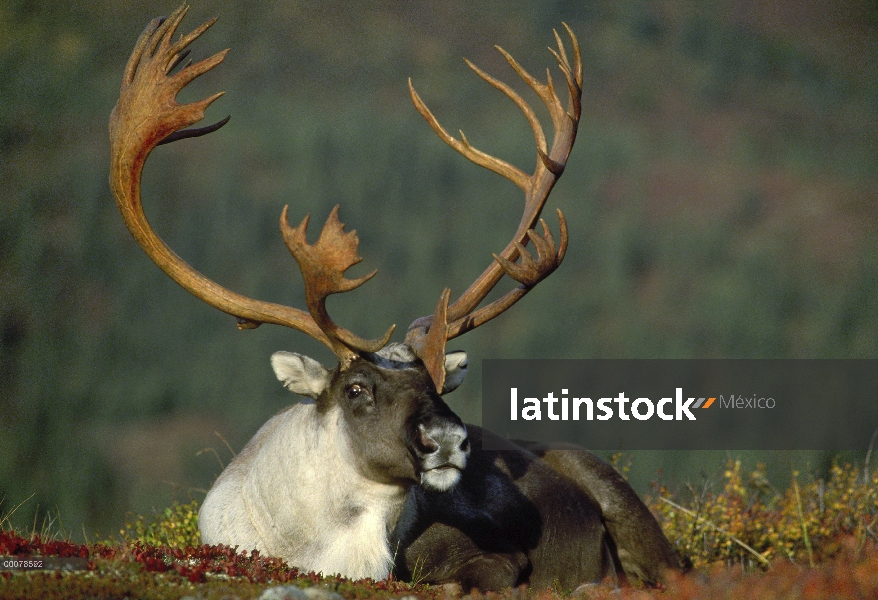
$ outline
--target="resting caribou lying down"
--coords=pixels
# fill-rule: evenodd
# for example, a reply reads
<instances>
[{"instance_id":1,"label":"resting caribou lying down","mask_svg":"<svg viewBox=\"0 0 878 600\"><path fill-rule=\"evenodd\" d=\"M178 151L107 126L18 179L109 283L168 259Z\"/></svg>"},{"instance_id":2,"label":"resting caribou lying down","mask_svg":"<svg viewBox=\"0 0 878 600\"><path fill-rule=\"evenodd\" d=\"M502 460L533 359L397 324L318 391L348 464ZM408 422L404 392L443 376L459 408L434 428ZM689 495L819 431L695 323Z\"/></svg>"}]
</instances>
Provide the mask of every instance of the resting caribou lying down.
<instances>
[{"instance_id":1,"label":"resting caribou lying down","mask_svg":"<svg viewBox=\"0 0 878 600\"><path fill-rule=\"evenodd\" d=\"M573 146L580 114L581 60L576 39L568 29L573 51L572 63L558 34L555 54L569 97L565 108L550 81L541 84L501 50L511 66L545 103L554 126L551 148L533 110L509 87L470 65L482 78L513 100L531 124L537 148L536 168L532 175L472 147L464 136L456 140L441 127L410 85L411 97L418 111L445 142L474 162L507 178L525 191L525 209L517 232L481 275L453 304L446 288L433 314L413 321L403 343L389 343L393 327L379 340L365 340L334 323L325 309L327 295L354 290L375 273L350 281L344 271L359 261L356 233L344 231L335 207L315 244L306 242L307 216L297 228L289 226L285 207L280 220L282 236L303 273L308 311L255 300L229 291L200 274L171 251L149 226L141 206L140 181L145 160L157 145L214 131L225 123L187 130L221 94L188 105L175 102L179 90L223 61L226 51L176 71L190 44L214 23L208 22L175 42L172 37L186 12L185 5L168 17L152 20L139 39L124 74L120 97L111 117L111 187L129 230L148 255L177 283L212 306L236 317L242 330L271 323L299 329L330 347L339 362L332 370L302 355L280 352L272 356L273 369L285 387L312 400L295 404L268 421L219 477L200 508L199 525L204 543L232 545L284 558L291 565L304 570L381 579L393 572L406 579L417 571L422 582L459 582L468 588L495 589L521 584L570 588L614 573L649 584L660 581L663 570L676 567L674 552L651 514L617 472L585 450L497 440L503 451L481 451L481 441L492 434L475 426L465 426L441 398L460 384L466 372L466 354L445 352L446 342L501 314L559 266L567 247L567 229L559 210L560 238L558 245L539 214ZM506 274L519 284L497 300L480 307L484 299ZM524 248L530 241L536 256ZM540 219L542 233L533 229Z\"/></svg>"}]
</instances>

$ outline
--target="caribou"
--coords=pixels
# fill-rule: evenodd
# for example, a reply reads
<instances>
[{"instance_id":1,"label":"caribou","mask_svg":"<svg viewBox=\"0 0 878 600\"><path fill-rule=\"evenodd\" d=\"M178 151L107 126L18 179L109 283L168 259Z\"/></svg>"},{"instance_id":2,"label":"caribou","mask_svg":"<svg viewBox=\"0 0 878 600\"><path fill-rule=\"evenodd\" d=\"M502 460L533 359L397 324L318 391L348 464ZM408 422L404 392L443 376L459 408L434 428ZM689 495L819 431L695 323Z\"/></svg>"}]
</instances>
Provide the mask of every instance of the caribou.
<instances>
[{"instance_id":1,"label":"caribou","mask_svg":"<svg viewBox=\"0 0 878 600\"><path fill-rule=\"evenodd\" d=\"M277 352L270 361L282 385L304 398L270 419L218 477L199 510L199 526L203 543L227 545L279 557L300 570L358 578L383 579L391 575L432 583L456 582L468 588L491 590L520 585L573 587L609 576L650 585L660 582L665 570L677 568L675 552L646 506L618 473L585 449L505 440L475 425L465 425L441 398L462 383L468 366L465 352L446 352L446 343L505 312L561 264L568 244L567 225L559 209L559 242L539 215L554 185L563 172L576 136L581 111L582 65L577 38L565 23L573 59L556 31L556 49L550 49L563 76L567 99L563 104L550 77L541 83L498 46L508 63L545 104L555 132L550 146L536 112L512 88L466 61L479 76L514 102L531 126L536 146L536 166L532 175L447 133L408 82L412 103L440 138L469 160L510 180L525 193L524 214L510 242L453 303L446 287L432 313L413 320L402 342L390 342L393 326L380 339L366 340L335 323L326 311L326 297L360 287L376 273L349 280L344 273L360 260L356 231L346 232L335 206L314 243L307 242L308 215L295 228L288 223L288 205L279 216L282 237L303 275L307 310L256 300L226 289L191 267L163 242L146 220L141 201L141 175L147 158L158 145L214 132L229 120L191 129L222 92L192 103L178 104L176 96L186 85L222 62L228 50L180 67L190 45L217 20L208 21L183 37L173 38L188 8L184 4L168 17L154 19L141 34L124 71L120 96L110 118L111 163L110 186L129 231L148 256L172 279L202 301L236 318L241 330L268 323L297 329L325 344L339 360L332 369L297 353ZM507 276L516 282L508 292L486 305L484 299ZM499 450L481 449L488 437Z\"/></svg>"}]
</instances>

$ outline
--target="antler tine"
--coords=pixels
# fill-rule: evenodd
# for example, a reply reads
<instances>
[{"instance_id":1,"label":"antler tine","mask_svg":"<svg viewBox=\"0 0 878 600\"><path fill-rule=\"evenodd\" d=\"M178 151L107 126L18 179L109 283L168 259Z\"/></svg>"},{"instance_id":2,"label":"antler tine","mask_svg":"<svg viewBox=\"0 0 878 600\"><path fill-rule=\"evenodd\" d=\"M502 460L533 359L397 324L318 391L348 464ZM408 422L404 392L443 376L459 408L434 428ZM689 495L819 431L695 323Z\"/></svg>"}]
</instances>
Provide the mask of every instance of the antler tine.
<instances>
[{"instance_id":1,"label":"antler tine","mask_svg":"<svg viewBox=\"0 0 878 600\"><path fill-rule=\"evenodd\" d=\"M437 391L442 392L446 375L445 366L445 345L449 335L449 330L447 318L447 310L451 292L450 288L445 288L441 294L432 319L432 324L426 333L412 338L409 336L405 339L417 356L421 357L424 364L433 381Z\"/></svg>"},{"instance_id":2,"label":"antler tine","mask_svg":"<svg viewBox=\"0 0 878 600\"><path fill-rule=\"evenodd\" d=\"M208 21L173 43L173 37L188 8L184 3L170 17L154 19L140 35L124 72L119 99L110 118L111 161L110 184L121 213L131 234L151 259L177 283L204 302L237 318L239 328L248 329L271 323L297 329L325 344L338 356L344 367L357 350L375 351L386 343L393 328L380 340L368 342L335 325L325 311L325 295L356 288L372 276L348 281L340 276L346 268L360 260L356 253L356 236L354 232L344 235L335 209L314 248L328 248L329 260L343 261L352 256L356 259L339 271L336 279L332 264L323 267L330 275L323 277L305 274L306 268L319 271L321 257L309 252L312 247L303 242L307 219L300 226L303 245L297 257L305 275L308 304L311 313L295 308L253 299L230 291L204 276L176 255L153 230L144 213L141 198L141 178L144 165L150 153L157 145L210 133L225 125L229 118L207 127L185 129L203 119L205 109L221 96L221 92L199 101L181 105L176 102L177 94L191 81L220 64L229 50L224 50L200 62L188 64L176 73L170 74L188 53L187 47L213 25L216 19ZM285 239L294 230L286 223L286 207L280 220Z\"/></svg>"},{"instance_id":3,"label":"antler tine","mask_svg":"<svg viewBox=\"0 0 878 600\"><path fill-rule=\"evenodd\" d=\"M537 149L544 153L548 151L546 143L546 139L544 131L535 112L511 87L489 75L468 60L465 60L466 64L484 80L500 91L516 104L528 121L533 133ZM494 46L514 67L518 65L511 56L499 46ZM530 178L528 178L528 187L522 189L526 194L530 194ZM522 69L520 73L529 78L531 77Z\"/></svg>"},{"instance_id":4,"label":"antler tine","mask_svg":"<svg viewBox=\"0 0 878 600\"><path fill-rule=\"evenodd\" d=\"M329 316L325 306L326 298L331 294L350 291L358 287L373 277L377 270L354 280L344 278L344 271L363 260L357 253L358 239L355 230L345 233L343 224L338 218L339 206L335 205L327 219L317 241L312 245L307 243L306 233L310 215L306 216L296 228L291 227L287 220L288 207L284 207L280 220L282 235L287 246L299 265L305 285L306 301L310 314L330 340L334 352L345 367L356 355L351 349L375 353L387 344L395 328L391 326L383 337L375 340L366 340L336 325Z\"/></svg>"},{"instance_id":5,"label":"antler tine","mask_svg":"<svg viewBox=\"0 0 878 600\"><path fill-rule=\"evenodd\" d=\"M495 260L507 275L518 281L520 285L495 301L456 320L451 324L446 326L447 339L452 339L485 323L507 310L539 283L560 266L566 253L568 242L568 233L566 221L560 209L556 209L559 221L560 243L557 248L547 224L540 218L543 235L530 228L527 232L527 239L533 243L537 253L536 260L528 253L523 244L516 242L515 246L521 260L518 264L497 254L492 254ZM431 323L428 328L432 332L433 327Z\"/></svg>"},{"instance_id":6,"label":"antler tine","mask_svg":"<svg viewBox=\"0 0 878 600\"><path fill-rule=\"evenodd\" d=\"M581 108L582 70L581 51L578 40L567 23L561 22L570 37L573 49L574 57L574 63L571 70L564 48L559 44L560 54L564 59L564 63L571 76L568 79L571 93L570 96L571 103L576 105L576 110L571 105L571 111L578 117ZM560 39L556 31L555 36Z\"/></svg>"},{"instance_id":7,"label":"antler tine","mask_svg":"<svg viewBox=\"0 0 878 600\"><path fill-rule=\"evenodd\" d=\"M582 68L579 43L565 22L564 27L570 37L574 55L572 65L560 36L554 32L558 50L550 48L566 81L569 98L566 109L557 95L549 73L545 84L532 76L504 49L496 47L520 78L537 94L546 106L552 119L554 134L550 149L543 129L531 106L506 84L490 76L468 61L468 65L483 79L513 101L528 121L534 135L537 157L533 175L526 175L520 169L474 148L461 133L461 140L456 140L445 131L417 94L409 80L410 94L417 110L444 141L471 161L506 177L525 192L525 207L516 233L503 251L493 255L495 259L466 291L443 312L443 323L436 323L441 312L415 320L410 326L405 340L414 348L423 347L421 340L438 324L445 333L446 341L474 328L504 312L559 266L565 254L568 241L566 223L559 209L560 245L556 246L547 225L540 218L541 211L556 181L562 174L575 139L581 111ZM519 285L497 300L477 310L478 306L505 274L516 280ZM531 256L524 247L529 241L535 246L536 257ZM442 377L430 371L437 388L441 390ZM436 363L435 357L418 354L426 364ZM541 220L542 236L532 228Z\"/></svg>"},{"instance_id":8,"label":"antler tine","mask_svg":"<svg viewBox=\"0 0 878 600\"><path fill-rule=\"evenodd\" d=\"M510 180L526 192L530 183L530 178L522 171L507 162L487 154L473 147L468 141L461 130L461 140L454 138L444 129L420 97L414 88L410 78L409 80L409 90L412 101L418 111L442 140L462 155L476 164L492 171Z\"/></svg>"}]
</instances>

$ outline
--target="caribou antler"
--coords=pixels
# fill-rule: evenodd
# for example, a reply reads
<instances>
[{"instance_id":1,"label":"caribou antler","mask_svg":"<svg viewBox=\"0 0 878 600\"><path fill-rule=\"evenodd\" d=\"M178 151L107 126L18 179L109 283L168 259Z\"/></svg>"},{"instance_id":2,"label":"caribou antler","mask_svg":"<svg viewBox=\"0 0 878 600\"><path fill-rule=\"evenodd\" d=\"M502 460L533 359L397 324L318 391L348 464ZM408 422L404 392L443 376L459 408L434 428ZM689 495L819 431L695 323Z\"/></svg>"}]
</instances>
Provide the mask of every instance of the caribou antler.
<instances>
[{"instance_id":1,"label":"caribou antler","mask_svg":"<svg viewBox=\"0 0 878 600\"><path fill-rule=\"evenodd\" d=\"M170 17L154 19L140 36L125 70L119 99L110 119L111 161L110 184L123 218L136 241L156 264L186 290L210 305L238 318L240 329L254 328L263 323L272 323L300 330L327 345L338 357L344 369L358 351L375 351L385 345L393 328L380 340L367 341L334 324L325 310L325 298L329 294L351 290L365 282L371 275L353 281L343 278L344 271L358 261L356 232L345 233L334 208L317 243L312 246L304 241L308 218L295 230L287 224L285 207L281 219L282 233L303 274L309 313L296 308L260 301L232 292L204 276L176 255L155 233L145 217L141 201L141 175L147 156L157 145L209 133L223 126L228 118L208 127L183 129L203 119L206 108L223 94L218 93L200 101L181 105L175 98L185 85L223 62L227 49L195 64L188 64L176 73L170 74L188 53L187 47L217 20L208 21L176 42L171 41L189 7L182 5Z\"/></svg>"},{"instance_id":2,"label":"caribou antler","mask_svg":"<svg viewBox=\"0 0 878 600\"><path fill-rule=\"evenodd\" d=\"M393 327L380 339L367 341L336 325L325 310L326 296L357 288L375 273L349 281L343 273L361 260L357 253L358 240L355 232L344 233L337 206L330 215L316 243L310 246L306 240L307 216L296 229L288 224L286 206L281 217L281 230L285 241L303 273L308 311L252 299L226 289L195 270L172 251L152 229L143 212L140 192L142 171L147 157L157 145L210 133L224 126L228 118L208 127L185 129L203 118L205 109L223 93L188 104L177 104L176 97L182 88L223 61L227 49L171 74L189 52L186 48L217 20L210 20L175 42L171 41L188 8L185 4L167 18L154 19L140 36L125 71L119 99L110 119L111 159L110 184L123 218L136 241L161 269L194 296L237 318L241 329L272 323L298 329L327 345L338 357L343 368L360 352L375 352L388 343ZM582 78L580 52L576 38L565 24L572 42L574 58L572 65L556 31L557 50L551 50L566 81L569 97L566 109L557 96L550 75L545 84L532 77L505 51L497 47L515 71L539 95L550 112L555 135L550 149L541 125L533 110L516 92L467 61L468 65L483 79L510 98L519 107L531 126L537 147L537 163L533 175L473 147L462 133L459 141L444 130L409 83L411 97L418 111L445 142L475 163L508 178L525 192L525 205L521 222L511 241L479 277L455 302L449 305L450 290L443 291L434 314L413 321L405 339L425 363L438 390L442 390L444 379L444 349L447 342L504 312L559 266L567 248L567 228L559 209L560 242L557 246L545 222L538 218L548 196L563 171L575 138L579 119ZM505 273L520 284L493 303L477 308ZM528 241L534 245L536 258L525 249ZM533 230L539 219L543 233Z\"/></svg>"},{"instance_id":3,"label":"caribou antler","mask_svg":"<svg viewBox=\"0 0 878 600\"><path fill-rule=\"evenodd\" d=\"M419 318L410 325L406 340L426 365L438 390L442 389L444 381L444 351L446 342L482 324L504 312L559 266L564 257L568 241L566 223L560 209L558 213L560 225L560 243L557 247L545 221L538 217L556 181L562 174L575 139L581 110L582 67L578 41L568 26L563 24L572 42L574 60L571 65L560 36L555 32L557 51L550 48L566 81L569 97L566 109L556 93L548 69L546 84L542 83L527 72L502 48L496 47L516 72L542 100L548 109L553 123L554 137L551 149L547 145L545 133L532 108L506 84L488 75L470 62L465 61L478 75L513 101L528 120L536 142L537 156L535 171L531 176L509 163L480 151L471 145L461 131L459 140L447 133L423 102L409 80L410 95L416 108L442 140L471 161L508 179L521 188L525 195L524 212L517 231L507 246L465 292L453 304L448 305L450 291L446 289L443 293L434 315ZM479 305L502 278L506 273L520 284L494 302L477 309ZM536 259L524 247L529 240L535 246ZM539 219L542 235L533 229Z\"/></svg>"},{"instance_id":4,"label":"caribou antler","mask_svg":"<svg viewBox=\"0 0 878 600\"><path fill-rule=\"evenodd\" d=\"M386 345L396 326L391 326L383 338L367 341L334 324L329 317L325 307L325 300L328 295L353 290L372 278L377 270L355 280L346 279L343 272L363 259L357 254L358 240L355 230L348 233L343 232L344 225L338 219L338 205L330 214L316 243L310 246L306 240L306 231L310 216L305 217L298 227L294 228L287 223L287 206L283 211L281 218L281 230L286 244L296 260L303 275L306 291L306 302L311 315L330 340L334 352L345 364L356 356L350 349L372 352L376 352Z\"/></svg>"}]
</instances>

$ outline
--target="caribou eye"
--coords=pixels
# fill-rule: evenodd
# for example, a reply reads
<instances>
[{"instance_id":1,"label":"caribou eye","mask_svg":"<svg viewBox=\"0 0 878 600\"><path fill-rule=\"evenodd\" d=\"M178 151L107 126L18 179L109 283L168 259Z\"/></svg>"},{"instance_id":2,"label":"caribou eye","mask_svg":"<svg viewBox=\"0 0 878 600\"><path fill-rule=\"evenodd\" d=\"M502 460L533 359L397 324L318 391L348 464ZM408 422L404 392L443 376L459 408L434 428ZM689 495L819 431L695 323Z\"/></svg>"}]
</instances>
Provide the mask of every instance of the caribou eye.
<instances>
[{"instance_id":1,"label":"caribou eye","mask_svg":"<svg viewBox=\"0 0 878 600\"><path fill-rule=\"evenodd\" d=\"M361 383L350 383L344 390L345 396L350 406L355 410L363 410L370 411L375 405L370 387Z\"/></svg>"},{"instance_id":2,"label":"caribou eye","mask_svg":"<svg viewBox=\"0 0 878 600\"><path fill-rule=\"evenodd\" d=\"M351 400L355 399L359 397L366 392L365 388L358 384L352 384L346 389L346 393L347 397Z\"/></svg>"}]
</instances>

